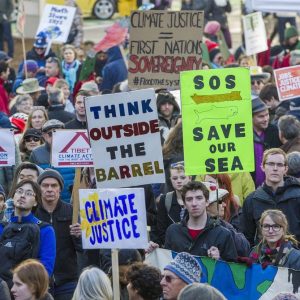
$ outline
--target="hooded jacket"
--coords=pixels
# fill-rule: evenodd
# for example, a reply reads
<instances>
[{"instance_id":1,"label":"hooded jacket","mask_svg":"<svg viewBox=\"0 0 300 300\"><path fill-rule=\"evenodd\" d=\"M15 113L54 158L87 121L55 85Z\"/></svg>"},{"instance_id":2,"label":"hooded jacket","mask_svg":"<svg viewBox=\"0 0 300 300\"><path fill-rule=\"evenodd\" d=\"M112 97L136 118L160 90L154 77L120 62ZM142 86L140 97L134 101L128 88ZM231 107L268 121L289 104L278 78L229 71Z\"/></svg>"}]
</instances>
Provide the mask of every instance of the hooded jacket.
<instances>
[{"instance_id":1,"label":"hooded jacket","mask_svg":"<svg viewBox=\"0 0 300 300\"><path fill-rule=\"evenodd\" d=\"M193 255L202 256L208 256L207 252L213 245L219 249L221 259L225 261L237 261L237 251L233 240L230 231L225 228L220 224L219 220L215 220L207 216L207 221L203 231L199 234L195 240L193 240L188 231L187 223L187 219L182 221L180 224L173 224L168 227L166 234L165 244L165 248L177 252L187 252Z\"/></svg>"},{"instance_id":2,"label":"hooded jacket","mask_svg":"<svg viewBox=\"0 0 300 300\"><path fill-rule=\"evenodd\" d=\"M279 209L286 215L289 226L289 232L294 235L299 242L300 240L300 184L295 177L288 176L284 178L284 186L277 188L276 193L268 186L265 183L255 191L248 196L245 201L243 207L243 211L240 220L241 229L244 234L252 246L254 245L255 241L258 241L256 236L257 232L257 228L259 228L259 219L264 211L270 209Z\"/></svg>"},{"instance_id":3,"label":"hooded jacket","mask_svg":"<svg viewBox=\"0 0 300 300\"><path fill-rule=\"evenodd\" d=\"M127 79L128 75L128 72L123 58L120 50L118 46L117 46L110 48L107 52L108 58L107 62L103 69L103 80L100 89L103 93L111 93L112 90L114 85Z\"/></svg>"}]
</instances>

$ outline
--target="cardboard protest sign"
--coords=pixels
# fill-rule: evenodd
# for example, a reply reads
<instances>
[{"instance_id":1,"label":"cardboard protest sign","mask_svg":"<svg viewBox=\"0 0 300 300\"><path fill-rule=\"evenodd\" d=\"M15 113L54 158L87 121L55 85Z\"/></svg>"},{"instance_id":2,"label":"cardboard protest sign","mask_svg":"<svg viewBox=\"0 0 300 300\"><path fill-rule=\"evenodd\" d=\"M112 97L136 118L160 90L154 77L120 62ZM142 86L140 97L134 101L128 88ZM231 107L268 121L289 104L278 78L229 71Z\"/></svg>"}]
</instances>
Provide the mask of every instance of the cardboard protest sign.
<instances>
[{"instance_id":1,"label":"cardboard protest sign","mask_svg":"<svg viewBox=\"0 0 300 300\"><path fill-rule=\"evenodd\" d=\"M53 133L53 137L51 153L51 165L54 167L85 167L93 165L92 154L87 133L87 130L55 130Z\"/></svg>"},{"instance_id":2,"label":"cardboard protest sign","mask_svg":"<svg viewBox=\"0 0 300 300\"><path fill-rule=\"evenodd\" d=\"M267 40L267 38L265 26L261 12L254 12L256 13L249 14L245 16L243 16L243 21L244 33L245 39L246 53L248 56L265 51L268 49Z\"/></svg>"},{"instance_id":3,"label":"cardboard protest sign","mask_svg":"<svg viewBox=\"0 0 300 300\"><path fill-rule=\"evenodd\" d=\"M10 166L15 165L15 147L14 134L12 130L8 129L0 129L0 166Z\"/></svg>"},{"instance_id":4,"label":"cardboard protest sign","mask_svg":"<svg viewBox=\"0 0 300 300\"><path fill-rule=\"evenodd\" d=\"M249 70L245 68L227 68L222 69L191 71L181 73L181 94L185 171L187 175L228 173L239 172L248 172L254 170L254 156L251 101L250 82Z\"/></svg>"},{"instance_id":5,"label":"cardboard protest sign","mask_svg":"<svg viewBox=\"0 0 300 300\"><path fill-rule=\"evenodd\" d=\"M128 82L131 89L139 89L151 87L168 87L172 89L179 89L179 72L186 70L192 70L201 69L202 63L202 56L201 43L203 32L203 11L161 11L154 10L150 11L134 11L131 15L130 44L129 49L130 53L128 67Z\"/></svg>"},{"instance_id":6,"label":"cardboard protest sign","mask_svg":"<svg viewBox=\"0 0 300 300\"><path fill-rule=\"evenodd\" d=\"M300 96L300 66L296 65L291 67L278 69L274 70L274 74L279 98L281 101L293 98L298 97Z\"/></svg>"},{"instance_id":7,"label":"cardboard protest sign","mask_svg":"<svg viewBox=\"0 0 300 300\"><path fill-rule=\"evenodd\" d=\"M257 10L265 12L300 12L300 1L298 0L283 0L285 1L279 0L252 0L252 9Z\"/></svg>"},{"instance_id":8,"label":"cardboard protest sign","mask_svg":"<svg viewBox=\"0 0 300 300\"><path fill-rule=\"evenodd\" d=\"M163 164L159 129L155 95L153 89L99 96L95 96L87 98L85 103L89 135L94 159L95 172L97 187L102 188L114 188L164 182L165 180Z\"/></svg>"},{"instance_id":9,"label":"cardboard protest sign","mask_svg":"<svg viewBox=\"0 0 300 300\"><path fill-rule=\"evenodd\" d=\"M144 188L132 188L128 189L85 189L79 190L80 200L80 210L82 233L82 243L84 249L98 249L117 248L121 249L140 248L146 248L148 243L147 232L146 212L144 194Z\"/></svg>"},{"instance_id":10,"label":"cardboard protest sign","mask_svg":"<svg viewBox=\"0 0 300 300\"><path fill-rule=\"evenodd\" d=\"M39 24L36 36L42 32L46 35L51 42L54 41L58 43L65 43L67 40L72 24L75 14L76 8L69 6L55 5L47 4L44 9L42 17Z\"/></svg>"}]
</instances>

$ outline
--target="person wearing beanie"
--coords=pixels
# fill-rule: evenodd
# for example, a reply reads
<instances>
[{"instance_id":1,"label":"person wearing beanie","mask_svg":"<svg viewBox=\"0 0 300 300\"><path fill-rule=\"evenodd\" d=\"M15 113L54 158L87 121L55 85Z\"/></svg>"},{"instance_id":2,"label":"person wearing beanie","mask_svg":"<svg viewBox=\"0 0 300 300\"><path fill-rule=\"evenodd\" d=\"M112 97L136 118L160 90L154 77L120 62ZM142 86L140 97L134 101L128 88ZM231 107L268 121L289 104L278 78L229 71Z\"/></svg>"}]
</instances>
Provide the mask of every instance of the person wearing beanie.
<instances>
[{"instance_id":1,"label":"person wearing beanie","mask_svg":"<svg viewBox=\"0 0 300 300\"><path fill-rule=\"evenodd\" d=\"M226 300L222 293L215 288L207 284L199 283L194 283L192 284L187 286L183 289L181 291L177 299L180 300Z\"/></svg>"},{"instance_id":2,"label":"person wearing beanie","mask_svg":"<svg viewBox=\"0 0 300 300\"><path fill-rule=\"evenodd\" d=\"M299 36L297 29L295 26L289 26L291 27L287 27L284 32L284 46L286 50L291 51L296 49L300 49L300 45Z\"/></svg>"},{"instance_id":3,"label":"person wearing beanie","mask_svg":"<svg viewBox=\"0 0 300 300\"><path fill-rule=\"evenodd\" d=\"M78 278L78 274L77 255L76 251L82 252L81 233L80 223L72 224L72 219L73 209L71 204L62 201L61 197L61 193L64 187L64 180L62 176L58 171L51 169L47 169L38 177L37 181L41 188L41 201L38 205L35 214L36 217L45 222L51 223L54 229L56 237L56 258L54 272L55 283L53 291L55 299L71 299L75 289Z\"/></svg>"},{"instance_id":4,"label":"person wearing beanie","mask_svg":"<svg viewBox=\"0 0 300 300\"><path fill-rule=\"evenodd\" d=\"M280 147L281 145L278 129L275 125L269 123L269 108L259 97L255 97L257 98L252 99L252 111L253 133L254 141L255 167L255 171L251 173L256 188L261 185L264 181L265 177L264 173L261 168L263 154L265 150L272 148Z\"/></svg>"},{"instance_id":5,"label":"person wearing beanie","mask_svg":"<svg viewBox=\"0 0 300 300\"><path fill-rule=\"evenodd\" d=\"M215 69L223 67L225 62L224 63L224 59L221 53L219 48L213 48L209 53L209 57L213 68Z\"/></svg>"},{"instance_id":6,"label":"person wearing beanie","mask_svg":"<svg viewBox=\"0 0 300 300\"><path fill-rule=\"evenodd\" d=\"M161 136L162 144L165 142L171 129L175 126L179 117L180 111L179 105L177 103L174 96L169 92L167 91L160 91L157 95L157 106L159 122L159 127Z\"/></svg>"},{"instance_id":7,"label":"person wearing beanie","mask_svg":"<svg viewBox=\"0 0 300 300\"><path fill-rule=\"evenodd\" d=\"M200 282L202 270L200 265L198 261L190 254L186 252L181 252L167 265L164 268L161 281L160 283L163 290L163 298L167 300L176 300L181 290L186 286L191 284L195 282Z\"/></svg>"}]
</instances>

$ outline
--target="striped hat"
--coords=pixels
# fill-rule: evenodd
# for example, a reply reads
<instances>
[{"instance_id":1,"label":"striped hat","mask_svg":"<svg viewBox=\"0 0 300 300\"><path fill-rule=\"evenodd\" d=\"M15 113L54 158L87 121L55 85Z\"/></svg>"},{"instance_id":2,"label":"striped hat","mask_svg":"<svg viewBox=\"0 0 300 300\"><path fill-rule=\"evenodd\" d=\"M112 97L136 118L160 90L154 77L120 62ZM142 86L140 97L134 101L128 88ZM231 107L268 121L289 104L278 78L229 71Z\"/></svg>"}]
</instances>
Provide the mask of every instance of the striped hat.
<instances>
[{"instance_id":1,"label":"striped hat","mask_svg":"<svg viewBox=\"0 0 300 300\"><path fill-rule=\"evenodd\" d=\"M190 284L194 282L200 282L202 269L200 265L196 259L190 254L185 252L180 252L175 258L175 259L170 262L164 269L164 270L168 270L175 274L181 279L188 284Z\"/></svg>"}]
</instances>

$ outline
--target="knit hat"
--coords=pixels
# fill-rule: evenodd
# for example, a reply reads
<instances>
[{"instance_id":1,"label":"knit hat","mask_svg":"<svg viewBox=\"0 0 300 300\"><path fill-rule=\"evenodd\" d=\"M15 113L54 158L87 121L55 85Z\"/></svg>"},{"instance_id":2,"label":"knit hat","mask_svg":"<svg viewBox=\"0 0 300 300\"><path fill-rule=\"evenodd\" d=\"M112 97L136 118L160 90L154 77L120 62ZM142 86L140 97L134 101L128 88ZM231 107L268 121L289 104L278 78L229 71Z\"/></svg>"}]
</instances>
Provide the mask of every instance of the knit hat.
<instances>
[{"instance_id":1,"label":"knit hat","mask_svg":"<svg viewBox=\"0 0 300 300\"><path fill-rule=\"evenodd\" d=\"M0 195L3 195L5 201L6 198L6 195L3 187L0 183Z\"/></svg>"},{"instance_id":2,"label":"knit hat","mask_svg":"<svg viewBox=\"0 0 300 300\"><path fill-rule=\"evenodd\" d=\"M205 25L204 32L206 34L213 35L217 35L215 34L220 30L221 26L219 22L215 21L210 21Z\"/></svg>"},{"instance_id":3,"label":"knit hat","mask_svg":"<svg viewBox=\"0 0 300 300\"><path fill-rule=\"evenodd\" d=\"M284 32L284 40L287 40L293 37L298 36L298 32L296 27L295 26L291 26L287 28L286 28Z\"/></svg>"},{"instance_id":4,"label":"knit hat","mask_svg":"<svg viewBox=\"0 0 300 300\"><path fill-rule=\"evenodd\" d=\"M65 127L64 123L63 123L60 121L55 119L51 119L51 120L46 121L44 125L42 127L42 132L46 132L51 129L64 129Z\"/></svg>"},{"instance_id":5,"label":"knit hat","mask_svg":"<svg viewBox=\"0 0 300 300\"><path fill-rule=\"evenodd\" d=\"M34 47L39 48L47 48L48 42L47 43L47 38L46 34L41 32L41 33L38 34L33 45Z\"/></svg>"},{"instance_id":6,"label":"knit hat","mask_svg":"<svg viewBox=\"0 0 300 300\"><path fill-rule=\"evenodd\" d=\"M26 65L27 72L31 72L33 73L37 72L39 67L38 66L37 62L33 60L26 60L25 64L24 63L22 71L25 72L25 65Z\"/></svg>"},{"instance_id":7,"label":"knit hat","mask_svg":"<svg viewBox=\"0 0 300 300\"><path fill-rule=\"evenodd\" d=\"M213 48L209 53L209 57L211 62L213 62L214 59L216 55L220 53L220 49L218 48Z\"/></svg>"},{"instance_id":8,"label":"knit hat","mask_svg":"<svg viewBox=\"0 0 300 300\"><path fill-rule=\"evenodd\" d=\"M80 89L80 91L84 91L96 93L99 93L99 89L97 84L93 81L88 81L84 83L83 83Z\"/></svg>"},{"instance_id":9,"label":"knit hat","mask_svg":"<svg viewBox=\"0 0 300 300\"><path fill-rule=\"evenodd\" d=\"M260 112L268 109L268 107L259 97L255 97L257 98L252 99L252 114Z\"/></svg>"},{"instance_id":10,"label":"knit hat","mask_svg":"<svg viewBox=\"0 0 300 300\"><path fill-rule=\"evenodd\" d=\"M140 252L136 249L120 249L119 252L118 256L119 258L119 265L128 265L132 264L136 262L142 262L142 258Z\"/></svg>"},{"instance_id":11,"label":"knit hat","mask_svg":"<svg viewBox=\"0 0 300 300\"><path fill-rule=\"evenodd\" d=\"M228 191L224 189L217 188L216 184L215 183L207 182L202 182L207 188L209 191L209 202L210 204L215 202L219 199L221 199L228 194ZM217 189L218 191L218 196L217 193Z\"/></svg>"},{"instance_id":12,"label":"knit hat","mask_svg":"<svg viewBox=\"0 0 300 300\"><path fill-rule=\"evenodd\" d=\"M194 282L200 282L202 269L200 265L196 259L190 254L185 252L180 252L182 253L178 253L174 260L173 260L166 266L165 266L164 270L168 270L175 274L181 279L188 284L190 284Z\"/></svg>"},{"instance_id":13,"label":"knit hat","mask_svg":"<svg viewBox=\"0 0 300 300\"><path fill-rule=\"evenodd\" d=\"M298 97L290 100L289 109L292 110L299 110L300 108L300 97Z\"/></svg>"},{"instance_id":14,"label":"knit hat","mask_svg":"<svg viewBox=\"0 0 300 300\"><path fill-rule=\"evenodd\" d=\"M46 86L49 84L52 86L56 83L55 82L60 78L54 77L49 77L46 81L45 87Z\"/></svg>"},{"instance_id":15,"label":"knit hat","mask_svg":"<svg viewBox=\"0 0 300 300\"><path fill-rule=\"evenodd\" d=\"M21 113L16 113L12 115L9 119L11 123L12 128L14 129L14 134L23 133L24 130L27 122L28 116L27 114Z\"/></svg>"},{"instance_id":16,"label":"knit hat","mask_svg":"<svg viewBox=\"0 0 300 300\"><path fill-rule=\"evenodd\" d=\"M199 283L194 283L188 285L180 291L180 292L177 299L180 300L186 300L190 299L197 300L203 299L216 300L225 300L226 298L215 288L207 284Z\"/></svg>"},{"instance_id":17,"label":"knit hat","mask_svg":"<svg viewBox=\"0 0 300 300\"><path fill-rule=\"evenodd\" d=\"M39 176L37 180L38 184L41 185L42 181L47 178L52 178L56 179L59 183L62 191L64 187L64 180L60 173L57 171L53 169L45 169L43 173L40 175Z\"/></svg>"}]
</instances>

